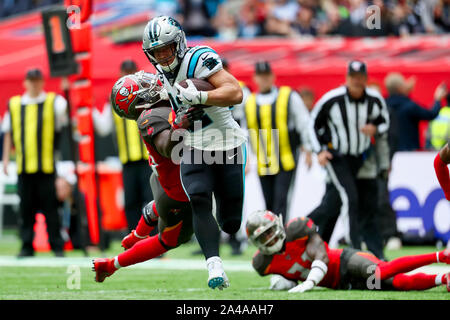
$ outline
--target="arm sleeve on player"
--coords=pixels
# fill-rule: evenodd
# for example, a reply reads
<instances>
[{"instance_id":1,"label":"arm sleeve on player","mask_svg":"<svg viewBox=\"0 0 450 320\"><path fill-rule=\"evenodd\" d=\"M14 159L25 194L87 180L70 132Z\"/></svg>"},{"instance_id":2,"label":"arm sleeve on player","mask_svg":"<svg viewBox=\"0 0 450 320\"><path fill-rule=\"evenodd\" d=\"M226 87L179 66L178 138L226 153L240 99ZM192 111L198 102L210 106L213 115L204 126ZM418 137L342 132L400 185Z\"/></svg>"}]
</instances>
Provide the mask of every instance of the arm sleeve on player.
<instances>
[{"instance_id":1,"label":"arm sleeve on player","mask_svg":"<svg viewBox=\"0 0 450 320\"><path fill-rule=\"evenodd\" d=\"M144 111L140 116L137 121L138 127L140 131L142 137L145 141L150 142L158 134L167 129L172 128L168 120L169 111L164 112L164 113L157 109L150 109ZM164 116L167 114L167 117Z\"/></svg>"}]
</instances>

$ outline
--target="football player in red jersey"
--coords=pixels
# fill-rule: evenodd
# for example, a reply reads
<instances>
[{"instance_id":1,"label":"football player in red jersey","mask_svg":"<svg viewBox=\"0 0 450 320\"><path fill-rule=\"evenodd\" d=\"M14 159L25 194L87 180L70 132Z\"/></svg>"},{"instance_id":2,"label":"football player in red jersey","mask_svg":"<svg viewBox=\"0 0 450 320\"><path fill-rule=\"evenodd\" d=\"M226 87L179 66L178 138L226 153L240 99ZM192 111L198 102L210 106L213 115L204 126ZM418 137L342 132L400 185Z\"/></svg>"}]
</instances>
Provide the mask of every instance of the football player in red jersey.
<instances>
[{"instance_id":1,"label":"football player in red jersey","mask_svg":"<svg viewBox=\"0 0 450 320\"><path fill-rule=\"evenodd\" d=\"M164 102L164 90L156 84L156 78L151 74L139 72L133 75L128 75L118 80L112 89L111 100L114 111L123 117L136 120L143 140L149 153L149 162L153 171L150 182L154 198L143 210L143 214L135 230L123 239L122 245L127 251L113 258L105 259L93 259L93 270L96 274L95 280L102 283L105 278L113 274L117 269L152 259L190 240L193 234L191 206L180 182L180 166L172 161L170 157L173 147L180 142L173 135L176 129L185 129L204 114L201 108L190 107L185 113L179 113L176 117L169 104ZM147 235L158 225L159 234L151 237Z\"/></svg>"},{"instance_id":2,"label":"football player in red jersey","mask_svg":"<svg viewBox=\"0 0 450 320\"><path fill-rule=\"evenodd\" d=\"M434 166L437 178L444 192L446 199L450 201L450 179L449 170L447 166L450 164L450 138L447 143L439 152L436 156L434 162Z\"/></svg>"},{"instance_id":3,"label":"football player in red jersey","mask_svg":"<svg viewBox=\"0 0 450 320\"><path fill-rule=\"evenodd\" d=\"M253 258L253 267L262 276L273 274L280 275L271 280L271 290L289 290L289 292L304 292L318 286L334 289L370 289L393 290L424 290L440 285L446 285L448 292L450 289L449 282L450 272L432 275L423 273L405 274L417 268L434 263L443 263L450 264L450 250L421 255L400 257L389 262L381 261L371 253L358 251L352 248L338 249L330 249L326 243L320 237L312 220L306 217L292 219L284 228L280 217L267 210L255 212L249 216L246 225L247 234L251 242L259 248ZM297 286L297 281L303 282Z\"/></svg>"}]
</instances>

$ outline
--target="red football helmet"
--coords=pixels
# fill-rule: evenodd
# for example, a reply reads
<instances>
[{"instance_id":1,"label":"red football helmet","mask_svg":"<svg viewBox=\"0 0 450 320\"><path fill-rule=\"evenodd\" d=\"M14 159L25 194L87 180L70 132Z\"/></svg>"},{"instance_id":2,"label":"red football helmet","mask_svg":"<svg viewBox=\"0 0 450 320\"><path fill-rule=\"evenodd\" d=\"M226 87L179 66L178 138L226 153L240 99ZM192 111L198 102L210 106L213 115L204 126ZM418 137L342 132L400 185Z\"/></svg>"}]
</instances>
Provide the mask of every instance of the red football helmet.
<instances>
[{"instance_id":1,"label":"red football helmet","mask_svg":"<svg viewBox=\"0 0 450 320\"><path fill-rule=\"evenodd\" d=\"M144 109L150 108L158 102L168 98L165 90L158 84L157 77L153 74L140 71L139 72L121 77L114 85L111 92L110 101L113 109L120 117L133 120L137 120Z\"/></svg>"},{"instance_id":2,"label":"red football helmet","mask_svg":"<svg viewBox=\"0 0 450 320\"><path fill-rule=\"evenodd\" d=\"M260 249L263 254L270 255L276 253L282 249L286 235L281 216L277 216L272 212L268 210L260 210L252 213L247 219L246 228L247 235L251 242Z\"/></svg>"}]
</instances>

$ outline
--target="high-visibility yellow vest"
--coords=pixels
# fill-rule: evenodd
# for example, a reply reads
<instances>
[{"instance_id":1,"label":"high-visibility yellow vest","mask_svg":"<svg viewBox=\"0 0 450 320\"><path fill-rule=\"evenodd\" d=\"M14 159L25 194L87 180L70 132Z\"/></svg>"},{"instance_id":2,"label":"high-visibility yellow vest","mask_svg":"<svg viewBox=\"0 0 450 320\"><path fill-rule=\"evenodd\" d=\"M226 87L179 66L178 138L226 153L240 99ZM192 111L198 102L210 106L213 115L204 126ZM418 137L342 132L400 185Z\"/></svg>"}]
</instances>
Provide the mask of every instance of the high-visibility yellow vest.
<instances>
[{"instance_id":1,"label":"high-visibility yellow vest","mask_svg":"<svg viewBox=\"0 0 450 320\"><path fill-rule=\"evenodd\" d=\"M120 161L124 164L131 162L142 160L148 160L148 152L145 145L142 140L140 136L139 130L137 126L137 122L133 120L124 119L120 117L113 111L116 130L117 143L119 152L119 157Z\"/></svg>"},{"instance_id":2,"label":"high-visibility yellow vest","mask_svg":"<svg viewBox=\"0 0 450 320\"><path fill-rule=\"evenodd\" d=\"M450 105L441 109L437 118L430 122L430 141L433 147L437 150L441 149L447 142L450 136Z\"/></svg>"},{"instance_id":3,"label":"high-visibility yellow vest","mask_svg":"<svg viewBox=\"0 0 450 320\"><path fill-rule=\"evenodd\" d=\"M55 93L49 91L44 102L39 104L22 105L20 95L12 97L9 101L9 110L11 118L11 124L13 141L16 151L16 156L17 174L25 173L30 174L41 172L48 174L54 173L55 169L54 158L55 130L55 122L54 109Z\"/></svg>"},{"instance_id":4,"label":"high-visibility yellow vest","mask_svg":"<svg viewBox=\"0 0 450 320\"><path fill-rule=\"evenodd\" d=\"M291 87L283 86L279 88L278 96L274 104L257 105L256 100L256 96L254 93L250 95L246 102L245 108L247 124L252 148L257 157L258 175L273 175L279 173L280 167L285 171L290 171L296 168L295 156L291 148L292 138L288 129L288 105L291 92Z\"/></svg>"}]
</instances>

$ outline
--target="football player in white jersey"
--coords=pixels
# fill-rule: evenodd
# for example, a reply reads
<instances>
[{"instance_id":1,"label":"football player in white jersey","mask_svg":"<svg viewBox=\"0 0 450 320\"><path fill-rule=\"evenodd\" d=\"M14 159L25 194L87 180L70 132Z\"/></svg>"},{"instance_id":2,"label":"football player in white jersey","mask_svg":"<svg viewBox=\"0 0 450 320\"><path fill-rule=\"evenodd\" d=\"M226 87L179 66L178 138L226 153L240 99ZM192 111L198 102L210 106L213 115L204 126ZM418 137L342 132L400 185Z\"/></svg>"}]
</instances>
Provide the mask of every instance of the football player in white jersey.
<instances>
[{"instance_id":1,"label":"football player in white jersey","mask_svg":"<svg viewBox=\"0 0 450 320\"><path fill-rule=\"evenodd\" d=\"M209 274L208 285L211 289L228 287L229 283L219 256L219 230L217 222L222 230L230 234L236 233L240 228L242 216L244 189L244 172L246 157L245 143L246 135L233 118L229 107L242 102L243 94L238 81L229 73L223 69L220 57L211 47L203 46L187 47L186 38L181 26L174 18L166 16L161 16L151 19L145 29L143 37L143 50L158 72L159 78L168 93L173 110L178 113L191 106L204 107L205 115L190 128L184 138L185 146L180 165L181 182L191 202L194 232L205 257ZM187 80L187 89L179 85L181 81L193 78L207 80L215 89L208 91L199 91L193 84L191 80ZM216 221L212 213L212 194L216 200Z\"/></svg>"}]
</instances>

